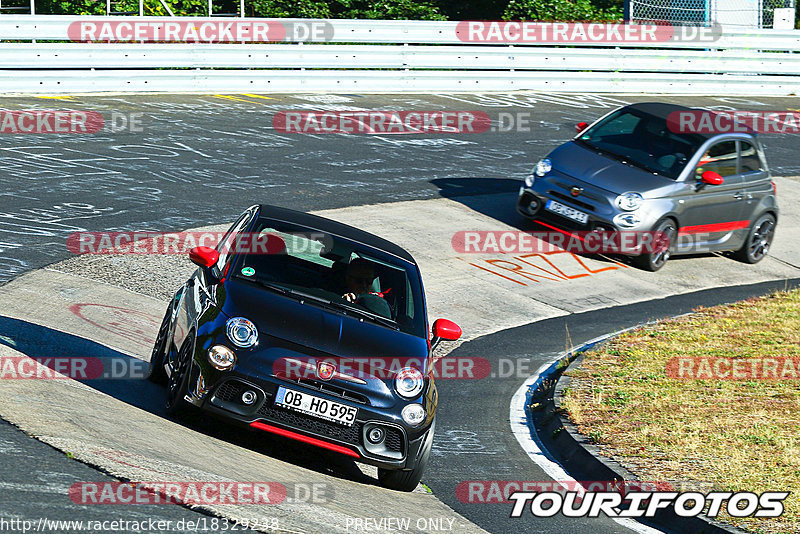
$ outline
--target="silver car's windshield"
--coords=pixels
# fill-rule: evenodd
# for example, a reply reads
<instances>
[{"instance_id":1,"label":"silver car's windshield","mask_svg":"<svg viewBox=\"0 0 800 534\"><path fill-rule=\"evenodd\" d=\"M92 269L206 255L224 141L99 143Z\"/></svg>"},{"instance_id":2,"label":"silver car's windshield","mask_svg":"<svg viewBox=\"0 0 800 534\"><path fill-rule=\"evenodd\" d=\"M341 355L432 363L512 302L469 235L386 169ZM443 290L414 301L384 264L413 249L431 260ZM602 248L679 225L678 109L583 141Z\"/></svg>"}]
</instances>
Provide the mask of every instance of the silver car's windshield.
<instances>
[{"instance_id":1,"label":"silver car's windshield","mask_svg":"<svg viewBox=\"0 0 800 534\"><path fill-rule=\"evenodd\" d=\"M668 129L666 119L629 109L621 109L607 117L580 135L575 141L583 146L617 160L669 178L674 180L678 177L688 161L705 140L705 136L694 134L674 133Z\"/></svg>"}]
</instances>

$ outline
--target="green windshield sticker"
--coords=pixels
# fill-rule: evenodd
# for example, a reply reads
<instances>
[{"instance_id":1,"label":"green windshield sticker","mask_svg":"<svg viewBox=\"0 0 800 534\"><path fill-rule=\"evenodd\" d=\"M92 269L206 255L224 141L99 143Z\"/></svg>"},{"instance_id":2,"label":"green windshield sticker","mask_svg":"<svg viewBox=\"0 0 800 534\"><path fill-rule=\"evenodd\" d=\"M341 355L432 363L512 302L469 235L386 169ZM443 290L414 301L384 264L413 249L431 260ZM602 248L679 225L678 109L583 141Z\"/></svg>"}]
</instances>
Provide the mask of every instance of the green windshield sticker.
<instances>
[{"instance_id":1,"label":"green windshield sticker","mask_svg":"<svg viewBox=\"0 0 800 534\"><path fill-rule=\"evenodd\" d=\"M241 270L242 275L247 276L252 276L255 274L255 270L253 268L249 267L246 267Z\"/></svg>"}]
</instances>

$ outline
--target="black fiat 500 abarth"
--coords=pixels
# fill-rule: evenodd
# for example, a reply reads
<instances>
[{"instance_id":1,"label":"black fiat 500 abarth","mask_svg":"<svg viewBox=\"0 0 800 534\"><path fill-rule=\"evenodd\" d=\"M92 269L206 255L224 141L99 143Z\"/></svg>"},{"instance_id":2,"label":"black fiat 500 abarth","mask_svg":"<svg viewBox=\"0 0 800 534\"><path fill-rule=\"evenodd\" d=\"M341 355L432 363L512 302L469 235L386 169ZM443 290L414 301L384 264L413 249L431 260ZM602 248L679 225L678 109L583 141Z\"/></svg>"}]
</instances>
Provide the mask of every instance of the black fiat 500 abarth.
<instances>
[{"instance_id":1,"label":"black fiat 500 abarth","mask_svg":"<svg viewBox=\"0 0 800 534\"><path fill-rule=\"evenodd\" d=\"M366 232L320 217L274 206L254 206L244 212L215 247L195 247L189 257L199 268L175 295L166 312L153 349L149 369L150 380L167 384L167 412L174 416L196 408L258 429L341 453L377 467L382 486L410 492L418 484L431 453L438 396L433 375L432 348L441 340L457 340L462 333L458 325L441 318L429 329L420 270L411 255L399 246Z\"/></svg>"}]
</instances>

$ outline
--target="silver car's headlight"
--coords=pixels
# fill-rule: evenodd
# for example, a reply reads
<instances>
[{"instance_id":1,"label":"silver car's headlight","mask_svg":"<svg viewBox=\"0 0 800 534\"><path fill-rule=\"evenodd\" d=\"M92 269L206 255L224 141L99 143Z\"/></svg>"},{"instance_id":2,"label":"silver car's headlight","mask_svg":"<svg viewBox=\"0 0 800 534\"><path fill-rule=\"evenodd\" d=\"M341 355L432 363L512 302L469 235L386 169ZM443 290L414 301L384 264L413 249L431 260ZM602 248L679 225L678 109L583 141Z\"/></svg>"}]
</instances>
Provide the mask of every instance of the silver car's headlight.
<instances>
[{"instance_id":1,"label":"silver car's headlight","mask_svg":"<svg viewBox=\"0 0 800 534\"><path fill-rule=\"evenodd\" d=\"M245 318L241 317L236 317L228 320L226 324L227 335L231 342L238 347L247 348L254 346L258 340L258 332L256 327L252 322Z\"/></svg>"},{"instance_id":2,"label":"silver car's headlight","mask_svg":"<svg viewBox=\"0 0 800 534\"><path fill-rule=\"evenodd\" d=\"M616 215L612 221L618 226L622 228L633 228L641 224L642 221L638 215L634 213L625 213Z\"/></svg>"},{"instance_id":3,"label":"silver car's headlight","mask_svg":"<svg viewBox=\"0 0 800 534\"><path fill-rule=\"evenodd\" d=\"M533 173L537 176L542 177L544 176L552 170L552 163L550 159L546 158L539 160L536 165Z\"/></svg>"},{"instance_id":4,"label":"silver car's headlight","mask_svg":"<svg viewBox=\"0 0 800 534\"><path fill-rule=\"evenodd\" d=\"M405 398L413 398L418 396L422 391L424 387L424 378L422 373L418 369L411 367L407 367L400 370L395 377L395 388L399 395Z\"/></svg>"},{"instance_id":5,"label":"silver car's headlight","mask_svg":"<svg viewBox=\"0 0 800 534\"><path fill-rule=\"evenodd\" d=\"M635 192L627 192L620 195L616 198L616 205L621 209L625 211L634 211L640 208L644 200L643 196L639 193Z\"/></svg>"}]
</instances>

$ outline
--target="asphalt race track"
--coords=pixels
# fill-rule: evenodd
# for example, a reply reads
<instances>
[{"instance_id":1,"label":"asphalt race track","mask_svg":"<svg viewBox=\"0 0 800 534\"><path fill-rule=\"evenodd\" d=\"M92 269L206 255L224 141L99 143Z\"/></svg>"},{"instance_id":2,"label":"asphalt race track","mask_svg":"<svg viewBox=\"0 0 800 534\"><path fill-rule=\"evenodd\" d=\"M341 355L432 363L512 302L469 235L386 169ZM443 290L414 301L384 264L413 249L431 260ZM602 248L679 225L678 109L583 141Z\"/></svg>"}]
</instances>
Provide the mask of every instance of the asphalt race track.
<instances>
[{"instance_id":1,"label":"asphalt race track","mask_svg":"<svg viewBox=\"0 0 800 534\"><path fill-rule=\"evenodd\" d=\"M767 158L778 185L781 219L771 255L757 266L747 266L724 257L704 256L674 259L660 273L646 273L614 261L559 255L548 260L562 276L535 279L511 275L495 267L510 257L458 254L451 246L452 235L459 230L499 230L527 228L512 209L518 183L539 157L574 134L573 123L592 119L625 102L657 100L724 109L775 110L795 108L797 99L609 96L512 93L507 95L139 95L75 96L58 99L4 97L2 107L9 109L79 109L140 121L137 131L105 131L91 135L0 135L0 299L0 354L114 356L136 362L147 358L167 297L193 267L183 257L72 257L65 243L72 232L132 230L172 231L228 223L246 207L261 201L314 212L370 230L407 248L422 266L431 320L444 315L462 325L466 340L448 356L484 357L500 370L499 358L512 362L515 372L474 380L439 381L441 398L432 466L422 481L434 492L393 493L376 486L373 471L311 449L199 420L180 425L164 418L161 388L140 380L74 382L70 380L0 380L0 416L40 440L33 439L6 423L0 424L0 517L68 519L157 517L170 520L252 516L254 508L217 506L194 511L176 506L95 507L71 503L66 491L75 481L136 480L272 480L290 484L325 485L331 497L314 503L300 499L257 510L278 520L281 530L297 532L368 531L353 526L353 518L408 517L425 522L410 531L435 531L432 518L458 532L630 532L610 519L509 519L510 504L464 504L454 490L466 480L547 480L545 473L528 458L509 430L510 397L531 373L565 347L568 338L575 345L604 333L705 305L757 295L800 275L800 255L790 237L800 224L800 159L792 136L764 135ZM281 135L272 128L272 115L281 110L477 110L489 113L495 132L455 135ZM502 133L511 115L530 122Z\"/></svg>"}]
</instances>

